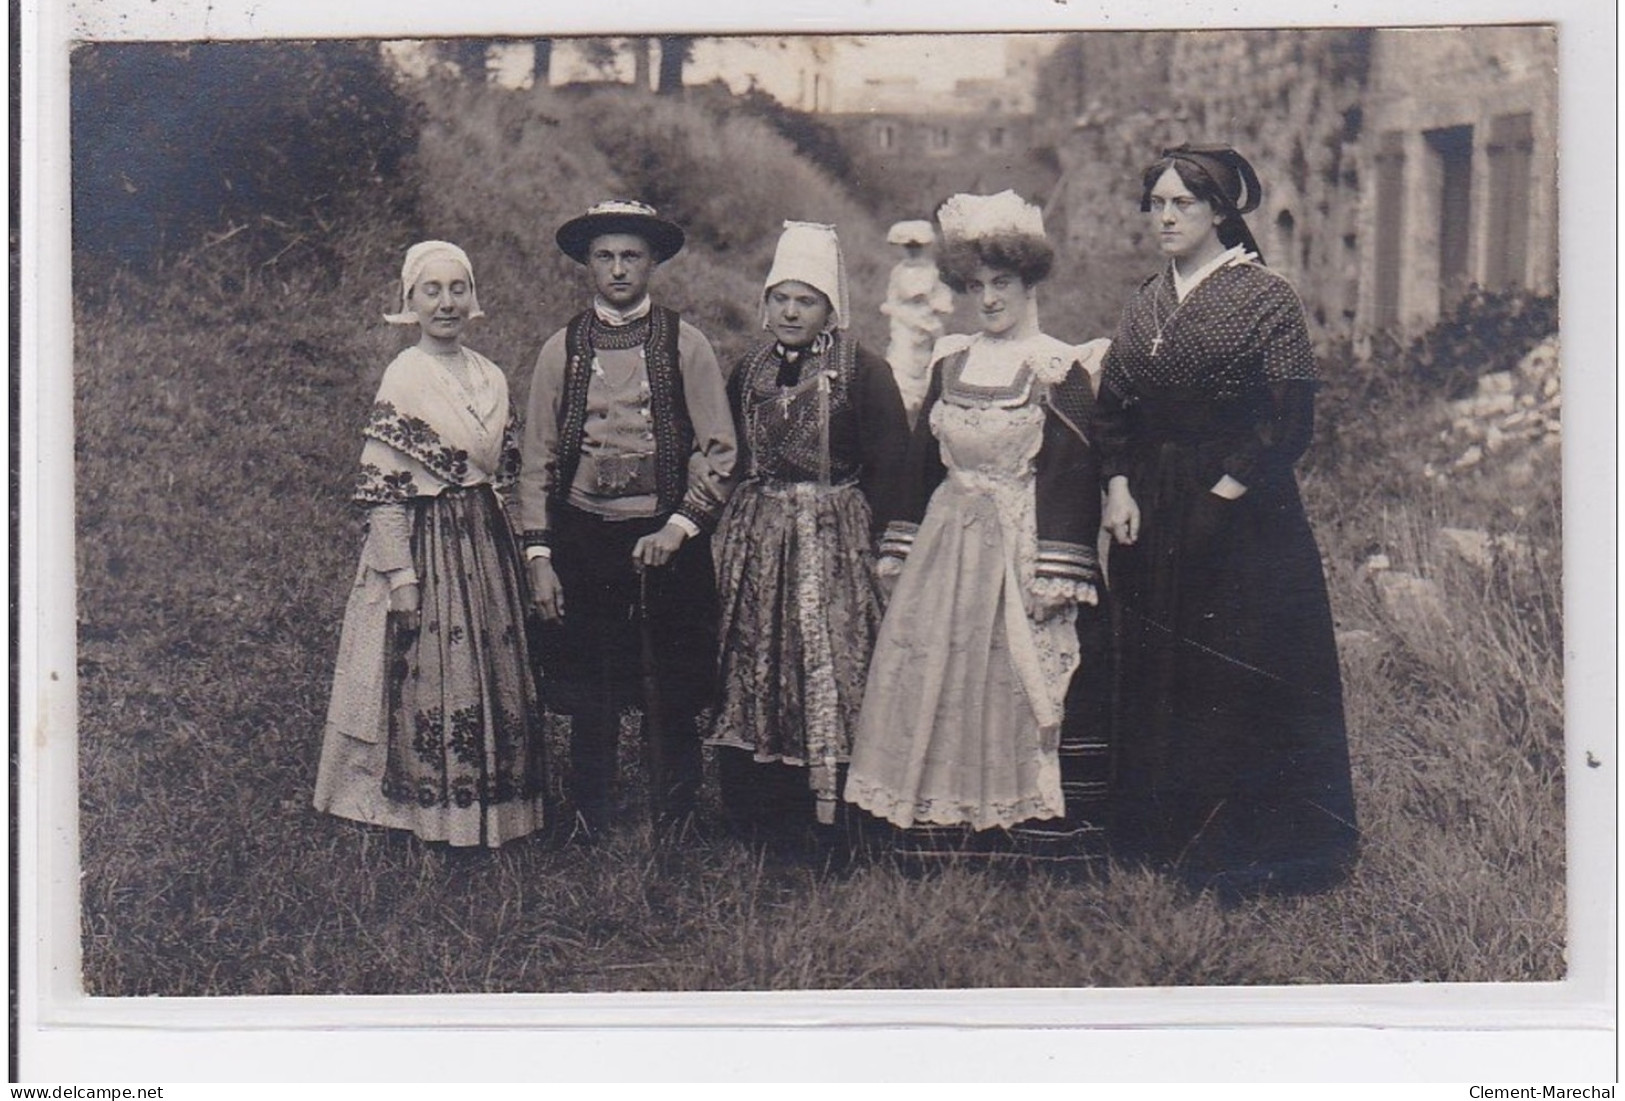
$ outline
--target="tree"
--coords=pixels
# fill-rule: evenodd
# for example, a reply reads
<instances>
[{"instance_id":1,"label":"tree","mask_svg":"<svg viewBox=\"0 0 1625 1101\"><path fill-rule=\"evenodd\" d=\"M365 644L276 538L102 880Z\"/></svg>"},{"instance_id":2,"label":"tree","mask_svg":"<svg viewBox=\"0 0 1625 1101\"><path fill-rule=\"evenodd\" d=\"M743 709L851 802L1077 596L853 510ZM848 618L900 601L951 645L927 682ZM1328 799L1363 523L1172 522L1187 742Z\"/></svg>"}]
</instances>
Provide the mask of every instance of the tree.
<instances>
[{"instance_id":1,"label":"tree","mask_svg":"<svg viewBox=\"0 0 1625 1101\"><path fill-rule=\"evenodd\" d=\"M533 86L539 88L545 88L549 86L551 78L551 63L553 42L551 38L538 38L533 40L534 53L532 70L533 74Z\"/></svg>"},{"instance_id":2,"label":"tree","mask_svg":"<svg viewBox=\"0 0 1625 1101\"><path fill-rule=\"evenodd\" d=\"M641 91L647 91L649 87L650 59L649 39L645 37L634 37L630 42L634 60L634 75L633 86Z\"/></svg>"},{"instance_id":3,"label":"tree","mask_svg":"<svg viewBox=\"0 0 1625 1101\"><path fill-rule=\"evenodd\" d=\"M681 93L683 86L684 66L691 60L696 40L694 36L680 35L668 35L659 37L660 57L656 92L663 95Z\"/></svg>"},{"instance_id":4,"label":"tree","mask_svg":"<svg viewBox=\"0 0 1625 1101\"><path fill-rule=\"evenodd\" d=\"M582 60L603 79L613 79L617 70L619 58L615 43L612 39L600 37L589 37L578 40L578 49Z\"/></svg>"},{"instance_id":5,"label":"tree","mask_svg":"<svg viewBox=\"0 0 1625 1101\"><path fill-rule=\"evenodd\" d=\"M396 90L376 44L336 41L306 43L93 43L76 48L71 59L71 99L73 236L76 253L141 263L193 247L210 231L228 231L271 255L308 227L329 223L344 210L410 200L408 177L399 170L416 146L418 117Z\"/></svg>"},{"instance_id":6,"label":"tree","mask_svg":"<svg viewBox=\"0 0 1625 1101\"><path fill-rule=\"evenodd\" d=\"M446 55L456 66L466 81L483 84L488 78L488 57L490 41L482 39L456 39L441 43Z\"/></svg>"}]
</instances>

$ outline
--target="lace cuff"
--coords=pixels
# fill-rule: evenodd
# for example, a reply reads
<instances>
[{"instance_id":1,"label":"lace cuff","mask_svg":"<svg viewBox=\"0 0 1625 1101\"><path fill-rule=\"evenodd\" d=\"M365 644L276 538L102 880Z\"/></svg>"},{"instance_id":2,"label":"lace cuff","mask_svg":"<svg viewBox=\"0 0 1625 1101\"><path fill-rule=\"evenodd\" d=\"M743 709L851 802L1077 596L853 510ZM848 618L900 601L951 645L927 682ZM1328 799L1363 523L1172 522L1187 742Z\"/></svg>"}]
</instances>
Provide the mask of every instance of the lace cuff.
<instances>
[{"instance_id":1,"label":"lace cuff","mask_svg":"<svg viewBox=\"0 0 1625 1101\"><path fill-rule=\"evenodd\" d=\"M1031 591L1036 601L1050 609L1058 609L1073 604L1097 605L1099 600L1097 587L1094 583L1050 577L1037 577L1032 584Z\"/></svg>"}]
</instances>

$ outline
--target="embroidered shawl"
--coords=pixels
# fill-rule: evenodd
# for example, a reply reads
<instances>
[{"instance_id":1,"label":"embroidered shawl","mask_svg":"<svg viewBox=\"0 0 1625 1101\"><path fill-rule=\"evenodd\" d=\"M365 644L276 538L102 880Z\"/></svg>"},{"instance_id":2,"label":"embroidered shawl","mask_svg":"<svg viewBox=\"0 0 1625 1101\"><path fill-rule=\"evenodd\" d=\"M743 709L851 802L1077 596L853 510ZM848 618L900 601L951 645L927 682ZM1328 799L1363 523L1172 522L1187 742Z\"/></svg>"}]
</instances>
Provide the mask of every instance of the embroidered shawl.
<instances>
[{"instance_id":1,"label":"embroidered shawl","mask_svg":"<svg viewBox=\"0 0 1625 1101\"><path fill-rule=\"evenodd\" d=\"M516 479L520 463L516 424L509 406L506 378L498 367L479 353L465 348L466 382L437 357L414 346L401 352L386 370L363 433L365 439L353 499L361 505L397 504L416 496L433 496L450 486L469 486L485 483L504 489Z\"/></svg>"},{"instance_id":2,"label":"embroidered shawl","mask_svg":"<svg viewBox=\"0 0 1625 1101\"><path fill-rule=\"evenodd\" d=\"M857 478L863 457L853 408L857 343L842 331L833 332L827 349L807 348L795 363L798 380L794 386L779 386L779 377L784 361L776 341L768 340L746 355L733 376L741 423L742 446L750 461L749 475L791 481L819 480L824 462L828 461L828 478L836 484ZM819 376L827 376L829 383L827 407L819 401Z\"/></svg>"}]
</instances>

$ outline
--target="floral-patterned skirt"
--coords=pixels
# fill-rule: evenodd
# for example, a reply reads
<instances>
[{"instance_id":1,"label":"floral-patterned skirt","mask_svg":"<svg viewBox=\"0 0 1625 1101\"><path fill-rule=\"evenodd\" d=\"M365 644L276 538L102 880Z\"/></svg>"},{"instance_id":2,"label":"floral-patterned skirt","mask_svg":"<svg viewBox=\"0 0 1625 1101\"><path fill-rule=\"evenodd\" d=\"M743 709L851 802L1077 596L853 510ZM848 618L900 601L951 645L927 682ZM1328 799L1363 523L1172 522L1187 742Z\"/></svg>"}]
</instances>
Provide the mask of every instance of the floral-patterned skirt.
<instances>
[{"instance_id":1,"label":"floral-patterned skirt","mask_svg":"<svg viewBox=\"0 0 1625 1101\"><path fill-rule=\"evenodd\" d=\"M721 699L710 744L748 750L758 762L780 762L809 768L809 781L824 812L834 809L837 764L847 761L861 706L870 653L882 616L881 596L875 579L869 506L856 485L824 487L817 484L749 480L735 491L719 528L716 546L718 588L721 596Z\"/></svg>"},{"instance_id":2,"label":"floral-patterned skirt","mask_svg":"<svg viewBox=\"0 0 1625 1101\"><path fill-rule=\"evenodd\" d=\"M388 589L375 573L355 586L347 608L334 693L317 782L316 807L345 818L412 831L425 840L494 847L541 827L545 774L542 717L525 631L528 585L508 521L490 487L479 486L412 501L412 556L420 581L420 628L406 637L386 629ZM382 706L344 698L364 685L382 685ZM345 663L382 662L376 676L357 676ZM374 730L336 719L363 713L376 716Z\"/></svg>"}]
</instances>

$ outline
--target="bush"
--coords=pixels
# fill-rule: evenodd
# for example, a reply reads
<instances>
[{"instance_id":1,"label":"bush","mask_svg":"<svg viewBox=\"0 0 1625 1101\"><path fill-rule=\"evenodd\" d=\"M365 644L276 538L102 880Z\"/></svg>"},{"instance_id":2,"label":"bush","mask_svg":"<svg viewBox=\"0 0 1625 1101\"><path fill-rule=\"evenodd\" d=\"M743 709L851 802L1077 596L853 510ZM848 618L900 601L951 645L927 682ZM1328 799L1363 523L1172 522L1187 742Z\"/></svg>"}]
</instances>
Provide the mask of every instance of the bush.
<instances>
[{"instance_id":1,"label":"bush","mask_svg":"<svg viewBox=\"0 0 1625 1101\"><path fill-rule=\"evenodd\" d=\"M1432 391L1460 397L1468 393L1481 375L1512 369L1537 342L1558 330L1557 298L1524 290L1490 291L1475 285L1458 301L1450 313L1409 346L1403 360L1404 369Z\"/></svg>"},{"instance_id":2,"label":"bush","mask_svg":"<svg viewBox=\"0 0 1625 1101\"><path fill-rule=\"evenodd\" d=\"M628 87L515 90L451 83L427 94L422 139L414 166L424 197L424 232L459 241L479 268L482 305L489 315L469 340L509 370L516 394L523 396L540 342L587 302L588 284L582 269L559 253L552 238L558 225L604 198L633 198L650 203L685 228L688 244L655 278L654 293L706 333L725 362L743 352L759 333L756 303L785 217L838 224L847 259L857 334L864 343L883 350L885 330L878 312L891 259L874 220L823 173L797 156L791 144L760 119L720 113L696 97L655 97Z\"/></svg>"},{"instance_id":3,"label":"bush","mask_svg":"<svg viewBox=\"0 0 1625 1101\"><path fill-rule=\"evenodd\" d=\"M1493 292L1474 287L1444 319L1406 345L1389 334L1380 334L1364 347L1347 338L1333 343L1320 354L1322 385L1317 408L1316 442L1306 465L1312 470L1328 474L1357 463L1363 472L1362 483L1369 492L1398 499L1414 489L1413 478L1436 447L1437 417L1427 414L1443 399L1466 395L1484 375L1513 369L1540 341L1558 331L1557 299L1525 291ZM1400 416L1401 409L1422 414Z\"/></svg>"},{"instance_id":4,"label":"bush","mask_svg":"<svg viewBox=\"0 0 1625 1101\"><path fill-rule=\"evenodd\" d=\"M326 228L341 210L363 203L397 208L409 202L410 192L400 181L399 169L416 142L416 118L390 81L375 44L346 42L97 44L82 45L73 55L71 89L73 240L76 256L148 265L197 245L208 231L232 230L254 244L262 258L277 254L306 227Z\"/></svg>"},{"instance_id":5,"label":"bush","mask_svg":"<svg viewBox=\"0 0 1625 1101\"><path fill-rule=\"evenodd\" d=\"M753 86L743 94L726 96L714 105L718 113L741 111L766 122L777 133L791 143L798 155L817 167L835 181L850 181L853 167L851 159L837 131L813 114L786 106L771 95Z\"/></svg>"}]
</instances>

